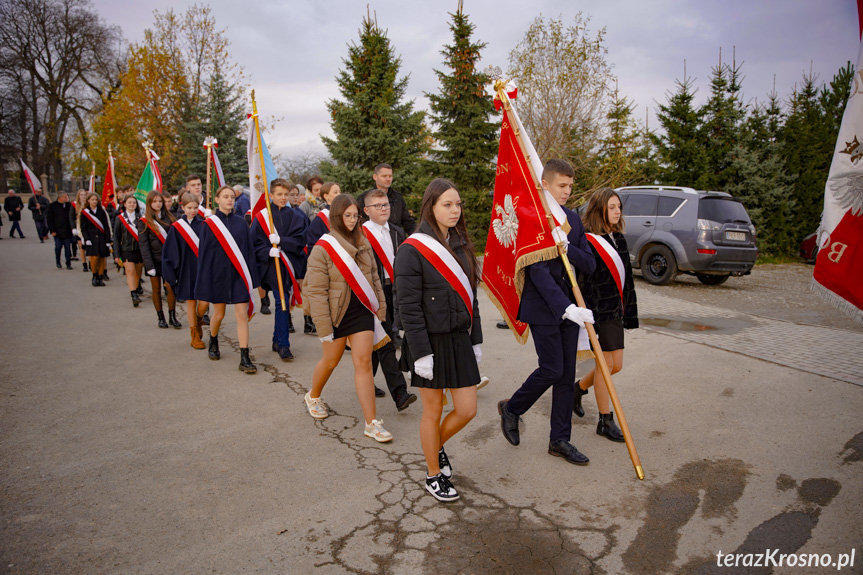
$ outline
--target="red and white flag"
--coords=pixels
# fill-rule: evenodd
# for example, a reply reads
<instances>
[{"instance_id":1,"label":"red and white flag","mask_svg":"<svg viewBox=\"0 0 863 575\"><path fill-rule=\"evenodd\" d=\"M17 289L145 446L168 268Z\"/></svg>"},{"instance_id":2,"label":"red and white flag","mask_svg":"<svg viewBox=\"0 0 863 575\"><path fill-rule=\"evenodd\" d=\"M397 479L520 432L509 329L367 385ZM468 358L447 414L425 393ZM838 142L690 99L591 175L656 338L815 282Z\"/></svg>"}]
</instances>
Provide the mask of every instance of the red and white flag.
<instances>
[{"instance_id":1,"label":"red and white flag","mask_svg":"<svg viewBox=\"0 0 863 575\"><path fill-rule=\"evenodd\" d=\"M20 161L25 178L27 181L31 190L33 193L37 190L42 190L41 182L40 181L32 170L24 163L23 158Z\"/></svg>"},{"instance_id":2,"label":"red and white flag","mask_svg":"<svg viewBox=\"0 0 863 575\"><path fill-rule=\"evenodd\" d=\"M813 287L822 297L850 315L863 324L863 143L863 80L855 74L850 97L847 103L826 185L823 214L818 233L818 252L813 278ZM858 54L856 70L863 70L863 41Z\"/></svg>"},{"instance_id":3,"label":"red and white flag","mask_svg":"<svg viewBox=\"0 0 863 575\"><path fill-rule=\"evenodd\" d=\"M224 175L216 150L217 144L214 144L210 149L216 182L217 186L221 187L226 185L226 181Z\"/></svg>"},{"instance_id":4,"label":"red and white flag","mask_svg":"<svg viewBox=\"0 0 863 575\"><path fill-rule=\"evenodd\" d=\"M113 156L109 153L105 178L102 195L102 202L103 206L107 206L110 201L110 196L114 196L116 198L117 185L114 168L114 161Z\"/></svg>"}]
</instances>

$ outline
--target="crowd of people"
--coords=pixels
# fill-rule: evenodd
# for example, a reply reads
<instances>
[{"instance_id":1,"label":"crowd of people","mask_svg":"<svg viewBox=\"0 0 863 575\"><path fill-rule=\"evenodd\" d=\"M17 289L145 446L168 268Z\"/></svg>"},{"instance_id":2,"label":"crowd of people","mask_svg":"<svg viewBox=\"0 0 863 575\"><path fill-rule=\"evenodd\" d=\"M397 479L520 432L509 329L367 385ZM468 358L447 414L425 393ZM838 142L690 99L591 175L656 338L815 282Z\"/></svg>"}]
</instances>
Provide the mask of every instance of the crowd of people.
<instances>
[{"instance_id":1,"label":"crowd of people","mask_svg":"<svg viewBox=\"0 0 863 575\"><path fill-rule=\"evenodd\" d=\"M330 414L322 396L331 375L349 349L358 403L364 419L364 435L384 444L394 439L376 412L375 398L387 395L373 383L379 367L398 412L407 408L419 398L409 390L405 373L423 405L418 434L427 466L424 488L441 502L459 499L452 481L454 470L444 445L477 415L477 390L489 380L481 375L483 333L476 291L482 275L456 184L440 177L427 186L416 219L393 186L393 168L381 163L371 176L375 186L356 197L343 192L338 184L313 177L303 187L282 178L270 182L270 209L252 214L242 187L223 186L205 199L201 177L191 174L177 196L152 190L141 203L130 186L120 189L106 206L97 194L80 190L73 201L62 191L53 204L38 192L28 202L41 242L54 236L56 268L70 268L81 252L83 272L90 272L92 287L106 286L108 257L125 276L132 306L139 308L147 276L159 329L182 328L175 305L185 302L191 347L220 360L219 332L229 305L233 307L240 350L239 371L257 373L249 351L249 328L259 295L262 314L273 315L272 351L284 361L294 361L290 335L295 332L290 312L293 307L303 308L303 333L318 337L322 347L304 402L311 417L322 420ZM623 367L624 331L638 327L637 307L618 194L607 188L594 193L583 216L563 207L572 191L573 170L565 161L551 160L545 166L541 183L562 208L569 230L558 227L552 233L575 269L588 308L578 307L561 258L527 265L518 320L530 325L539 365L511 397L497 403L503 435L510 444L519 445L519 420L550 387L552 391L550 454L584 466L589 459L571 443L571 416L584 417L582 398L593 386L599 415L596 433L613 441L624 441L611 413L606 383L596 369L575 381L577 342L586 323L593 323L612 374ZM23 238L19 223L24 203L10 190L3 206L14 231ZM445 392L449 391L453 408L444 416ZM162 294L169 310L165 318Z\"/></svg>"}]
</instances>

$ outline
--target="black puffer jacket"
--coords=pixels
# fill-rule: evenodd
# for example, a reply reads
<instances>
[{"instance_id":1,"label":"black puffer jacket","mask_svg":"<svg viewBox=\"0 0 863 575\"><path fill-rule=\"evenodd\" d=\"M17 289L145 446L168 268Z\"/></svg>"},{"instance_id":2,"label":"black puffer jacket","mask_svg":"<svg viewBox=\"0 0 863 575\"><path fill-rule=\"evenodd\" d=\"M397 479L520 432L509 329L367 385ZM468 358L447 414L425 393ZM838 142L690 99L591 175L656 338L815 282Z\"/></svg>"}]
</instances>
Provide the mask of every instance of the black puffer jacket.
<instances>
[{"instance_id":1,"label":"black puffer jacket","mask_svg":"<svg viewBox=\"0 0 863 575\"><path fill-rule=\"evenodd\" d=\"M579 272L577 279L587 306L592 310L597 324L622 318L625 329L639 328L637 303L627 243L623 234L616 232L600 236L615 248L623 263L625 272L625 277L623 287L623 299L624 305L622 305L620 293L611 272L597 252L595 247L591 245L596 261L596 269L593 274L587 275Z\"/></svg>"},{"instance_id":2,"label":"black puffer jacket","mask_svg":"<svg viewBox=\"0 0 863 575\"><path fill-rule=\"evenodd\" d=\"M396 279L394 293L394 299L398 308L398 316L413 357L420 358L433 353L428 333L438 334L465 331L471 328L471 318L461 298L439 271L410 244L401 244L396 256L394 268ZM474 309L470 336L473 346L483 342L479 308L476 304L476 289L474 288ZM468 262L461 239L453 235L449 244L464 269L468 269ZM418 231L434 237L434 233L426 223L422 223Z\"/></svg>"}]
</instances>

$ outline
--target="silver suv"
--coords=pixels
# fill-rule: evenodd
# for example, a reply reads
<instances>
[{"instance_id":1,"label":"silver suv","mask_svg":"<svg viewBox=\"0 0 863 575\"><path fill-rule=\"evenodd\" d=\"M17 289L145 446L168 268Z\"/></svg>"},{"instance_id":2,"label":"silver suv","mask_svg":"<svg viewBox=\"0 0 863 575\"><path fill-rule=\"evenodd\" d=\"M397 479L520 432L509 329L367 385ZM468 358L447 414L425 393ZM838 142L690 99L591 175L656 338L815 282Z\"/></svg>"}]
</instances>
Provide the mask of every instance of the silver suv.
<instances>
[{"instance_id":1,"label":"silver suv","mask_svg":"<svg viewBox=\"0 0 863 575\"><path fill-rule=\"evenodd\" d=\"M632 267L641 269L643 278L651 284L666 285L679 273L694 274L703 284L716 285L724 283L731 275L740 276L749 274L757 258L756 231L742 203L725 192L706 192L684 187L654 186L631 186L616 189L622 201L626 225L625 236L629 248Z\"/></svg>"}]
</instances>

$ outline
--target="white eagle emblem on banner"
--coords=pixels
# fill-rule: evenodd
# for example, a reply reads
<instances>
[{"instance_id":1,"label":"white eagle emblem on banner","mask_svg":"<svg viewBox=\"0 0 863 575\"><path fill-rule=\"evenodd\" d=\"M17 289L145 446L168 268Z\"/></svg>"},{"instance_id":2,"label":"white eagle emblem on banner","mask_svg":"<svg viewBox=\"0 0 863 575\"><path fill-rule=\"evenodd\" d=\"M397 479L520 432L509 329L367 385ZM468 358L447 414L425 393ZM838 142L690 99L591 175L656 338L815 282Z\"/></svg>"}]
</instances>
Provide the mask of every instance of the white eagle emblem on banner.
<instances>
[{"instance_id":1,"label":"white eagle emblem on banner","mask_svg":"<svg viewBox=\"0 0 863 575\"><path fill-rule=\"evenodd\" d=\"M511 195L507 194L504 199L504 206L496 205L495 210L501 218L495 218L492 223L494 232L496 237L503 247L507 247L515 243L518 231L519 224L515 209Z\"/></svg>"}]
</instances>

